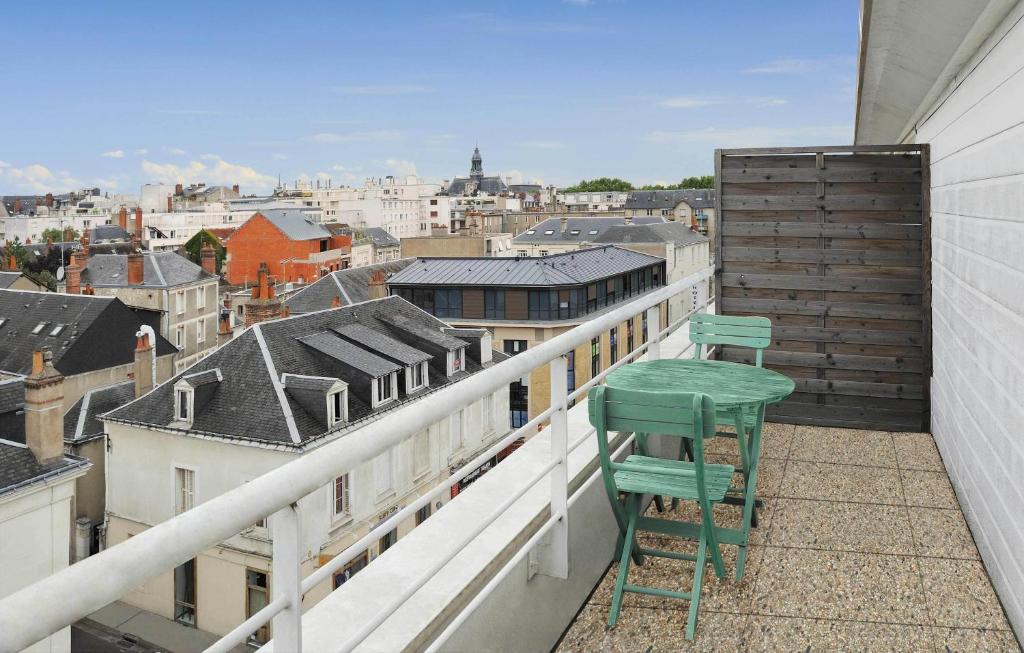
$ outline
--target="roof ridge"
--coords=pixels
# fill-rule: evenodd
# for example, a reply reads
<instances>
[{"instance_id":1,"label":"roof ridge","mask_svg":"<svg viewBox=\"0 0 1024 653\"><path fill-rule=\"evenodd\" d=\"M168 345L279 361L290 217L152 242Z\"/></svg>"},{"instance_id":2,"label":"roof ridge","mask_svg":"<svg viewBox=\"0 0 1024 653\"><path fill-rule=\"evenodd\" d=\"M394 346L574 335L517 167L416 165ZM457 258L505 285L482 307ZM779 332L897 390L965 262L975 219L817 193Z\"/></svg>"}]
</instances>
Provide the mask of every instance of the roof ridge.
<instances>
[{"instance_id":1,"label":"roof ridge","mask_svg":"<svg viewBox=\"0 0 1024 653\"><path fill-rule=\"evenodd\" d=\"M250 327L257 341L273 387L276 394L289 431L290 438L294 444L301 444L301 438L283 387L280 382L270 353L261 329L261 324L257 323Z\"/></svg>"}]
</instances>

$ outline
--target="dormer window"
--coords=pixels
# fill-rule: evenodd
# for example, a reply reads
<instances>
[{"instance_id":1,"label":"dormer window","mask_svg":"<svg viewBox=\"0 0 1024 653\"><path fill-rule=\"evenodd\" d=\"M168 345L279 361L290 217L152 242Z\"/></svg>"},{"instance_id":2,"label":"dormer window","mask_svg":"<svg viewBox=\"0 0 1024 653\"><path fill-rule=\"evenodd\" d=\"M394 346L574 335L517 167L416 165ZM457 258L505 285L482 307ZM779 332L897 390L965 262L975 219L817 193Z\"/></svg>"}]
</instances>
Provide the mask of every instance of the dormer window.
<instances>
[{"instance_id":1,"label":"dormer window","mask_svg":"<svg viewBox=\"0 0 1024 653\"><path fill-rule=\"evenodd\" d=\"M421 362L406 367L406 393L408 394L427 386L428 382L428 366L427 362Z\"/></svg>"},{"instance_id":2,"label":"dormer window","mask_svg":"<svg viewBox=\"0 0 1024 653\"><path fill-rule=\"evenodd\" d=\"M189 389L177 389L175 392L175 419L179 421L191 423L192 419L193 391Z\"/></svg>"},{"instance_id":3,"label":"dormer window","mask_svg":"<svg viewBox=\"0 0 1024 653\"><path fill-rule=\"evenodd\" d=\"M457 350L448 352L448 377L460 371L464 370L465 364L465 348L460 348Z\"/></svg>"},{"instance_id":4,"label":"dormer window","mask_svg":"<svg viewBox=\"0 0 1024 653\"><path fill-rule=\"evenodd\" d=\"M338 423L348 421L348 413L347 390L343 389L327 395L328 407L328 426L332 426Z\"/></svg>"},{"instance_id":5,"label":"dormer window","mask_svg":"<svg viewBox=\"0 0 1024 653\"><path fill-rule=\"evenodd\" d=\"M397 373L391 373L374 379L372 402L374 409L395 399L397 395Z\"/></svg>"}]
</instances>

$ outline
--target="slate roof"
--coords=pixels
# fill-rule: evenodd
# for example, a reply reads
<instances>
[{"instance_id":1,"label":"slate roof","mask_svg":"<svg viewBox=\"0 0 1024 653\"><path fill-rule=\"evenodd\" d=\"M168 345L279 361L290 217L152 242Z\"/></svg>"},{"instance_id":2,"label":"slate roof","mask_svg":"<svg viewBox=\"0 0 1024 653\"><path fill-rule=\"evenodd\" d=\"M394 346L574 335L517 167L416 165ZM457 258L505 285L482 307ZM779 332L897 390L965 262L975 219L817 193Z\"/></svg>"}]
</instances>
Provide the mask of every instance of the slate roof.
<instances>
[{"instance_id":1,"label":"slate roof","mask_svg":"<svg viewBox=\"0 0 1024 653\"><path fill-rule=\"evenodd\" d=\"M16 280L22 276L22 273L18 272L0 272L0 289L5 289L10 287Z\"/></svg>"},{"instance_id":2,"label":"slate roof","mask_svg":"<svg viewBox=\"0 0 1024 653\"><path fill-rule=\"evenodd\" d=\"M322 239L330 237L331 233L321 225L313 220L297 208L292 209L276 209L262 210L258 212L286 235L290 240L301 240Z\"/></svg>"},{"instance_id":3,"label":"slate roof","mask_svg":"<svg viewBox=\"0 0 1024 653\"><path fill-rule=\"evenodd\" d=\"M19 442L24 442L24 393L23 376L7 374L0 372L0 438Z\"/></svg>"},{"instance_id":4,"label":"slate roof","mask_svg":"<svg viewBox=\"0 0 1024 653\"><path fill-rule=\"evenodd\" d=\"M153 312L129 309L118 298L28 291L0 290L0 370L21 374L30 373L32 353L35 348L45 346L51 348L55 368L66 376L130 363L134 360L135 334L143 324L154 325L156 316ZM157 333L156 354L162 356L177 352L177 348ZM36 334L31 333L41 324L45 325ZM62 325L61 329L55 335L53 330Z\"/></svg>"},{"instance_id":5,"label":"slate roof","mask_svg":"<svg viewBox=\"0 0 1024 653\"><path fill-rule=\"evenodd\" d=\"M222 380L222 376L218 368L214 368L191 374L187 374L180 379L194 388L213 383L217 383Z\"/></svg>"},{"instance_id":6,"label":"slate roof","mask_svg":"<svg viewBox=\"0 0 1024 653\"><path fill-rule=\"evenodd\" d=\"M377 247L395 247L400 245L400 241L384 229L379 227L371 227L364 230L364 238L370 241Z\"/></svg>"},{"instance_id":7,"label":"slate roof","mask_svg":"<svg viewBox=\"0 0 1024 653\"><path fill-rule=\"evenodd\" d=\"M119 224L110 224L106 225L98 225L93 227L90 231L90 244L97 244L107 241L129 241L131 237L129 233L121 228Z\"/></svg>"},{"instance_id":8,"label":"slate roof","mask_svg":"<svg viewBox=\"0 0 1024 653\"><path fill-rule=\"evenodd\" d=\"M644 216L635 218L615 217L567 217L566 228L562 232L561 218L550 218L516 236L513 240L513 244L522 243L534 243L557 242L567 243L578 242L595 242L597 238L609 228L626 224L626 220L632 220L634 224L653 224L666 222L661 216Z\"/></svg>"},{"instance_id":9,"label":"slate roof","mask_svg":"<svg viewBox=\"0 0 1024 653\"><path fill-rule=\"evenodd\" d=\"M408 399L400 388L399 399L375 410L353 390L364 377L309 344L346 343L328 350L345 357L358 355L360 365L390 363L369 350L344 340L333 331L357 323L419 350L436 341L468 346L466 342L443 333L444 323L400 298L390 297L345 307L256 324L181 374L144 396L104 416L108 420L145 425L173 432L212 435L231 440L292 448L301 447L320 438L356 428L380 413L401 405ZM286 374L340 379L349 385L349 422L329 429L316 416L305 409L299 400L280 385L282 376ZM219 368L223 378L205 406L197 411L190 429L173 422L173 385L184 375ZM447 378L445 355L435 355L429 361L431 390L465 379L482 368L467 354L465 370ZM494 362L507 359L506 355L493 351ZM289 425L287 414L292 415L294 433ZM430 339L418 339L420 334L430 334ZM285 387L294 379L286 376Z\"/></svg>"},{"instance_id":10,"label":"slate roof","mask_svg":"<svg viewBox=\"0 0 1024 653\"><path fill-rule=\"evenodd\" d=\"M60 459L44 465L38 462L33 454L25 445L11 442L0 439L0 497L39 482L63 475L90 468L92 464L87 460L74 456L67 455Z\"/></svg>"},{"instance_id":11,"label":"slate roof","mask_svg":"<svg viewBox=\"0 0 1024 653\"><path fill-rule=\"evenodd\" d=\"M282 375L282 382L286 389L295 389L310 390L326 392L337 383L340 379L327 377L317 377L304 375L290 374L287 373Z\"/></svg>"},{"instance_id":12,"label":"slate roof","mask_svg":"<svg viewBox=\"0 0 1024 653\"><path fill-rule=\"evenodd\" d=\"M342 306L369 300L369 281L372 274L380 269L389 275L400 271L415 260L409 258L361 267L341 270L329 274L290 295L284 302L292 315L307 313L331 308L334 297L340 298Z\"/></svg>"},{"instance_id":13,"label":"slate roof","mask_svg":"<svg viewBox=\"0 0 1024 653\"><path fill-rule=\"evenodd\" d=\"M668 222L660 224L638 224L612 227L596 238L596 242L621 244L640 243L667 243L672 242L685 245L709 242L708 238L691 230L689 226L678 222Z\"/></svg>"},{"instance_id":14,"label":"slate roof","mask_svg":"<svg viewBox=\"0 0 1024 653\"><path fill-rule=\"evenodd\" d=\"M296 339L302 343L330 358L361 371L375 378L401 369L400 365L379 356L342 338L338 338L326 332L316 332Z\"/></svg>"},{"instance_id":15,"label":"slate roof","mask_svg":"<svg viewBox=\"0 0 1024 653\"><path fill-rule=\"evenodd\" d=\"M462 196L467 194L467 187L471 185L471 182L478 182L477 192L489 195L499 195L509 191L508 187L501 177L495 176L487 176L476 179L467 177L458 177L452 180L449 185L447 191L450 196Z\"/></svg>"},{"instance_id":16,"label":"slate roof","mask_svg":"<svg viewBox=\"0 0 1024 653\"><path fill-rule=\"evenodd\" d=\"M364 347L386 358L393 359L405 365L411 365L429 360L430 355L385 334L374 330L362 324L350 324L332 330L344 338Z\"/></svg>"},{"instance_id":17,"label":"slate roof","mask_svg":"<svg viewBox=\"0 0 1024 653\"><path fill-rule=\"evenodd\" d=\"M144 280L140 287L163 288L172 288L204 280L217 279L216 275L209 275L198 265L171 250L161 252L143 252L144 266ZM81 285L88 283L97 288L110 287L127 287L127 254L97 254L90 257L81 274Z\"/></svg>"},{"instance_id":18,"label":"slate roof","mask_svg":"<svg viewBox=\"0 0 1024 653\"><path fill-rule=\"evenodd\" d=\"M680 190L643 191L631 191L627 198L624 208L628 210L633 209L639 210L654 209L671 209L683 201L695 209L700 208L714 208L714 191L710 189L682 189Z\"/></svg>"},{"instance_id":19,"label":"slate roof","mask_svg":"<svg viewBox=\"0 0 1024 653\"><path fill-rule=\"evenodd\" d=\"M392 277L388 282L389 286L429 285L434 286L528 286L546 287L583 284L621 274L660 262L665 259L609 245L540 257L506 258L442 258L420 259Z\"/></svg>"},{"instance_id":20,"label":"slate roof","mask_svg":"<svg viewBox=\"0 0 1024 653\"><path fill-rule=\"evenodd\" d=\"M68 442L80 442L94 438L104 433L103 423L98 419L99 415L119 407L135 398L135 388L134 381L130 380L116 384L94 389L89 391L66 412L64 418L64 439Z\"/></svg>"}]
</instances>

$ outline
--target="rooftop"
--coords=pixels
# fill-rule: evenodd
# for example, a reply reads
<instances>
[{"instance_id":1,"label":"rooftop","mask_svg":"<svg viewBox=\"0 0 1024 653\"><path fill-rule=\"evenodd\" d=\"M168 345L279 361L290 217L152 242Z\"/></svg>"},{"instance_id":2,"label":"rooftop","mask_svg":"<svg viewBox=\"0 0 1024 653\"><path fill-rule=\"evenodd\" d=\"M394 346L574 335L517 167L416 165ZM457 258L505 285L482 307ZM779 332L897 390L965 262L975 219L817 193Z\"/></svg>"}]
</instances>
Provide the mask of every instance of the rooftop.
<instances>
[{"instance_id":1,"label":"rooftop","mask_svg":"<svg viewBox=\"0 0 1024 653\"><path fill-rule=\"evenodd\" d=\"M624 244L657 243L696 244L710 242L707 237L693 231L688 225L677 222L667 222L659 224L636 224L611 227L595 238L595 242Z\"/></svg>"},{"instance_id":2,"label":"rooftop","mask_svg":"<svg viewBox=\"0 0 1024 653\"><path fill-rule=\"evenodd\" d=\"M206 273L200 266L173 251L153 252L143 252L144 278L140 287L163 288L170 288L218 278L217 276ZM81 283L84 285L88 283L97 288L112 287L125 287L129 285L127 279L127 254L95 254L89 258L81 273Z\"/></svg>"},{"instance_id":3,"label":"rooftop","mask_svg":"<svg viewBox=\"0 0 1024 653\"><path fill-rule=\"evenodd\" d=\"M625 204L625 209L636 209L640 210L651 209L672 209L681 202L685 202L692 208L714 208L714 191L710 189L681 189L679 190L638 191L630 191Z\"/></svg>"},{"instance_id":4,"label":"rooftop","mask_svg":"<svg viewBox=\"0 0 1024 653\"><path fill-rule=\"evenodd\" d=\"M17 491L35 484L47 482L56 477L87 470L92 464L88 460L68 455L49 463L43 464L39 463L33 453L24 445L0 439L0 497Z\"/></svg>"},{"instance_id":5,"label":"rooftop","mask_svg":"<svg viewBox=\"0 0 1024 653\"><path fill-rule=\"evenodd\" d=\"M549 218L520 234L513 239L513 243L578 242L594 242L607 230L613 227L624 225L631 221L635 224L648 224L665 223L664 217L656 216L645 216L636 218L616 217L585 217ZM562 222L563 218L565 221L564 230Z\"/></svg>"},{"instance_id":6,"label":"rooftop","mask_svg":"<svg viewBox=\"0 0 1024 653\"><path fill-rule=\"evenodd\" d=\"M316 222L305 213L297 208L262 209L258 212L276 227L291 240L309 240L329 238L332 234L320 224Z\"/></svg>"},{"instance_id":7,"label":"rooftop","mask_svg":"<svg viewBox=\"0 0 1024 653\"><path fill-rule=\"evenodd\" d=\"M393 261L355 268L350 268L333 272L304 287L288 297L284 302L292 314L306 313L331 308L334 298L340 299L342 306L369 300L369 281L373 273L381 270L390 275L400 271L412 263L415 259L402 259Z\"/></svg>"},{"instance_id":8,"label":"rooftop","mask_svg":"<svg viewBox=\"0 0 1024 653\"><path fill-rule=\"evenodd\" d=\"M441 258L419 259L388 280L389 285L458 285L531 286L543 287L584 284L663 262L662 258L628 250L611 245L540 257L506 258Z\"/></svg>"}]
</instances>

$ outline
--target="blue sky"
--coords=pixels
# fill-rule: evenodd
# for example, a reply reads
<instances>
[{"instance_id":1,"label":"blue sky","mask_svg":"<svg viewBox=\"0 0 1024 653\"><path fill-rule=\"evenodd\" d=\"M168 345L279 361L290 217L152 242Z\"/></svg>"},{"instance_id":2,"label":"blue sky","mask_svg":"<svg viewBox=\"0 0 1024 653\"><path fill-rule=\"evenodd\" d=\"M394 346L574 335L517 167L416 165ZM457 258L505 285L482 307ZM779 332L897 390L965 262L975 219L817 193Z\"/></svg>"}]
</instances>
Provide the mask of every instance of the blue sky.
<instances>
[{"instance_id":1,"label":"blue sky","mask_svg":"<svg viewBox=\"0 0 1024 653\"><path fill-rule=\"evenodd\" d=\"M41 192L85 185L134 194L144 181L240 183L244 192L265 191L282 179L331 177L335 183L359 183L364 176L414 172L435 180L466 174L474 143L481 147L486 172L563 185L594 176L620 176L637 183L674 181L684 176L711 173L714 147L850 143L852 137L858 28L858 0L795 1L599 0L526 0L498 2L250 2L197 3L23 2L5 7L5 53L0 60L0 82L7 98L0 108L0 194Z\"/></svg>"}]
</instances>

